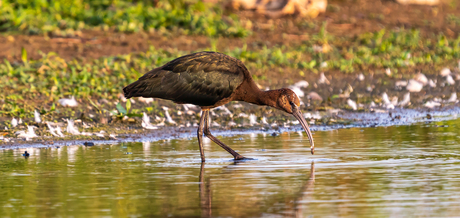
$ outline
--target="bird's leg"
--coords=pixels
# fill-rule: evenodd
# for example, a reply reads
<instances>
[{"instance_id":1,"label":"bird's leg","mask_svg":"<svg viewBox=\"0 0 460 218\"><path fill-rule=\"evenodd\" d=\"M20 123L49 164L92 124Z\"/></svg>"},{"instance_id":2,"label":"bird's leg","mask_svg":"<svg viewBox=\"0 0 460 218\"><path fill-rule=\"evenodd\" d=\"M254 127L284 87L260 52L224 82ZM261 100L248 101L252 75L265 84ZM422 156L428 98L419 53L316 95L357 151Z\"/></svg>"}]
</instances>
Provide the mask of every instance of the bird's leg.
<instances>
[{"instance_id":1,"label":"bird's leg","mask_svg":"<svg viewBox=\"0 0 460 218\"><path fill-rule=\"evenodd\" d=\"M207 111L203 111L205 118L204 130L204 134L214 142L220 146L225 150L231 154L233 155L235 160L241 160L246 158L244 157L229 147L212 135L209 129L209 120L210 122L209 115L209 110L205 110Z\"/></svg>"},{"instance_id":2,"label":"bird's leg","mask_svg":"<svg viewBox=\"0 0 460 218\"><path fill-rule=\"evenodd\" d=\"M200 150L201 158L202 162L205 162L205 158L203 144L202 140L203 132L203 127L205 126L206 118L206 114L205 114L207 110L203 110L202 112L200 121L197 133L197 136Z\"/></svg>"}]
</instances>

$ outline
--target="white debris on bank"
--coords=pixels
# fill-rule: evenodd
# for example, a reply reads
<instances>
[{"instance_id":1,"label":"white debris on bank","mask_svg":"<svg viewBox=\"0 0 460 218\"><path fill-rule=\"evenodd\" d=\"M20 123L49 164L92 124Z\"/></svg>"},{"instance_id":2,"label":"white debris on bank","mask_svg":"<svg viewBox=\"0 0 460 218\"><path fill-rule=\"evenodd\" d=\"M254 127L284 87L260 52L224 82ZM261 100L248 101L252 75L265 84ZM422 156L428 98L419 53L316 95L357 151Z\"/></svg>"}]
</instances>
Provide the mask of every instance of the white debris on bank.
<instances>
[{"instance_id":1,"label":"white debris on bank","mask_svg":"<svg viewBox=\"0 0 460 218\"><path fill-rule=\"evenodd\" d=\"M391 76L392 74L391 69L390 68L386 68L385 70L385 74L388 76Z\"/></svg>"},{"instance_id":2,"label":"white debris on bank","mask_svg":"<svg viewBox=\"0 0 460 218\"><path fill-rule=\"evenodd\" d=\"M424 74L420 73L418 73L415 77L414 79L419 82L424 86L428 83L428 79L427 78Z\"/></svg>"},{"instance_id":3,"label":"white debris on bank","mask_svg":"<svg viewBox=\"0 0 460 218\"><path fill-rule=\"evenodd\" d=\"M445 77L451 74L451 70L448 68L444 68L440 71L440 75L443 77Z\"/></svg>"},{"instance_id":4,"label":"white debris on bank","mask_svg":"<svg viewBox=\"0 0 460 218\"><path fill-rule=\"evenodd\" d=\"M424 106L428 108L432 108L437 107L441 105L441 103L431 100L429 101L424 104Z\"/></svg>"},{"instance_id":5,"label":"white debris on bank","mask_svg":"<svg viewBox=\"0 0 460 218\"><path fill-rule=\"evenodd\" d=\"M249 117L249 125L251 126L258 125L257 118L258 117L254 114L250 114Z\"/></svg>"},{"instance_id":6,"label":"white debris on bank","mask_svg":"<svg viewBox=\"0 0 460 218\"><path fill-rule=\"evenodd\" d=\"M76 107L78 106L78 102L76 101L74 96L73 96L69 99L65 98L61 99L58 100L58 103L65 107Z\"/></svg>"},{"instance_id":7,"label":"white debris on bank","mask_svg":"<svg viewBox=\"0 0 460 218\"><path fill-rule=\"evenodd\" d=\"M77 128L76 128L74 124L74 120L70 119L66 119L67 123L66 132L67 132L73 135L79 135L81 134Z\"/></svg>"},{"instance_id":8,"label":"white debris on bank","mask_svg":"<svg viewBox=\"0 0 460 218\"><path fill-rule=\"evenodd\" d=\"M27 140L28 141L33 138L38 137L34 131L34 128L38 128L34 126L28 126L28 130L26 131L17 131L15 134L19 135L16 137L21 138L23 138Z\"/></svg>"},{"instance_id":9,"label":"white debris on bank","mask_svg":"<svg viewBox=\"0 0 460 218\"><path fill-rule=\"evenodd\" d=\"M48 128L50 133L51 134L56 137L64 137L64 133L63 135L61 128L60 127L56 125L56 127L53 127L51 123L50 122L46 122Z\"/></svg>"},{"instance_id":10,"label":"white debris on bank","mask_svg":"<svg viewBox=\"0 0 460 218\"><path fill-rule=\"evenodd\" d=\"M42 121L40 115L40 114L37 109L36 111L35 109L34 114L34 119L36 123L41 123Z\"/></svg>"},{"instance_id":11,"label":"white debris on bank","mask_svg":"<svg viewBox=\"0 0 460 218\"><path fill-rule=\"evenodd\" d=\"M403 107L409 105L410 103L410 92L409 92L405 94L402 101L397 105Z\"/></svg>"},{"instance_id":12,"label":"white debris on bank","mask_svg":"<svg viewBox=\"0 0 460 218\"><path fill-rule=\"evenodd\" d=\"M410 79L406 87L407 91L412 92L420 92L423 88L423 84L417 81L418 80Z\"/></svg>"},{"instance_id":13,"label":"white debris on bank","mask_svg":"<svg viewBox=\"0 0 460 218\"><path fill-rule=\"evenodd\" d=\"M12 127L15 128L18 124L18 120L17 119L13 117L11 123Z\"/></svg>"},{"instance_id":14,"label":"white debris on bank","mask_svg":"<svg viewBox=\"0 0 460 218\"><path fill-rule=\"evenodd\" d=\"M458 101L457 97L457 93L455 92L453 92L450 97L447 101L444 102L449 103L457 103Z\"/></svg>"},{"instance_id":15,"label":"white debris on bank","mask_svg":"<svg viewBox=\"0 0 460 218\"><path fill-rule=\"evenodd\" d=\"M177 125L177 124L171 117L169 113L169 108L167 107L163 107L163 109L165 113L166 121L170 124Z\"/></svg>"},{"instance_id":16,"label":"white debris on bank","mask_svg":"<svg viewBox=\"0 0 460 218\"><path fill-rule=\"evenodd\" d=\"M320 77L318 80L318 84L328 84L329 86L330 82L326 77L323 72L321 72Z\"/></svg>"},{"instance_id":17,"label":"white debris on bank","mask_svg":"<svg viewBox=\"0 0 460 218\"><path fill-rule=\"evenodd\" d=\"M451 75L447 75L446 78L446 80L447 84L452 85L456 84L455 83L455 81Z\"/></svg>"},{"instance_id":18,"label":"white debris on bank","mask_svg":"<svg viewBox=\"0 0 460 218\"><path fill-rule=\"evenodd\" d=\"M348 106L350 106L353 110L357 110L358 108L358 107L355 101L354 101L350 99L348 99L347 102Z\"/></svg>"},{"instance_id":19,"label":"white debris on bank","mask_svg":"<svg viewBox=\"0 0 460 218\"><path fill-rule=\"evenodd\" d=\"M143 128L148 129L158 129L158 127L153 125L150 123L150 119L146 113L144 111L142 119L142 124L141 124Z\"/></svg>"}]
</instances>

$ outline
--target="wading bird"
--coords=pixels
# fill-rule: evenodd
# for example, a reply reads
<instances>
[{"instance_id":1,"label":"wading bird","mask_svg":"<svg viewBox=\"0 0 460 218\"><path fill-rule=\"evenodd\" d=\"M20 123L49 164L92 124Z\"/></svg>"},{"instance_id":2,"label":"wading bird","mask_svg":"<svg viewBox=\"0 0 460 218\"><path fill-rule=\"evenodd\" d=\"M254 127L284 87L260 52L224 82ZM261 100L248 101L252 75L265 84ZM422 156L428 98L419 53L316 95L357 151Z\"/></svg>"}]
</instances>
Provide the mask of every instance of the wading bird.
<instances>
[{"instance_id":1,"label":"wading bird","mask_svg":"<svg viewBox=\"0 0 460 218\"><path fill-rule=\"evenodd\" d=\"M300 104L300 100L292 90L284 88L276 90L263 91L259 89L245 66L240 60L220 53L212 52L199 52L180 57L148 72L141 77L135 82L122 89L126 98L136 97L168 99L181 104L193 104L201 107L202 112L197 134L202 162L205 162L205 158L202 141L203 133L214 142L233 155L235 160L242 160L246 158L239 154L212 135L209 129L209 113L210 109L229 103L231 101L243 101L259 105L265 105L273 107L293 115L300 123L306 132L308 136L311 146L311 153L314 154L314 143L311 131L299 108Z\"/></svg>"}]
</instances>

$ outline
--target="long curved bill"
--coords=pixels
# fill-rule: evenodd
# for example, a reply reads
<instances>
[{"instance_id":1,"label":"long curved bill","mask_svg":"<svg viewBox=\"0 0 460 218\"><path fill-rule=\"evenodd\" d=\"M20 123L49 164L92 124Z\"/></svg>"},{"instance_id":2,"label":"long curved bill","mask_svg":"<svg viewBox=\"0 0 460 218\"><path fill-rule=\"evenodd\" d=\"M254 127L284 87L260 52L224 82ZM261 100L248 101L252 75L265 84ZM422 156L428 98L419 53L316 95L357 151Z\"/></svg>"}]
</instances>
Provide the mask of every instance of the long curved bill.
<instances>
[{"instance_id":1,"label":"long curved bill","mask_svg":"<svg viewBox=\"0 0 460 218\"><path fill-rule=\"evenodd\" d=\"M306 132L310 142L311 148L311 153L314 154L314 148L315 150L314 143L314 142L312 134L306 120L304 118L300 110L296 107L295 106L293 113L292 113L295 118L299 121L303 128Z\"/></svg>"}]
</instances>

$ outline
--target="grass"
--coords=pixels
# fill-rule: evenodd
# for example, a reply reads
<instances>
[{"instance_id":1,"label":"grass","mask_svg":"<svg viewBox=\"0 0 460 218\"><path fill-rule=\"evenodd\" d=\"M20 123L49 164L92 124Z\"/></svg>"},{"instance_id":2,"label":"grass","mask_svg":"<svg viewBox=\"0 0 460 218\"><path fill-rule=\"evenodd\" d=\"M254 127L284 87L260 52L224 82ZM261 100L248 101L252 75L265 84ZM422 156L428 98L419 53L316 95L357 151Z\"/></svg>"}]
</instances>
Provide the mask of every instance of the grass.
<instances>
[{"instance_id":1,"label":"grass","mask_svg":"<svg viewBox=\"0 0 460 218\"><path fill-rule=\"evenodd\" d=\"M74 117L89 112L103 114L124 114L120 112L120 106L116 107L122 87L134 81L144 73L188 52L182 51L156 49L152 47L144 53L122 55L98 59L91 62L83 62L78 60L66 61L53 53L44 54L40 60L29 60L26 49L22 53L22 62L9 63L6 59L0 66L0 90L0 117L18 117L27 118L33 116L33 111L37 109L45 116L54 117ZM330 36L323 30L298 47L275 46L271 47L246 46L230 50L220 51L243 61L253 73L255 79L262 83L268 83L265 73L271 71L280 71L281 79L284 72L303 72L311 71L317 73L321 71L339 71L347 73L358 72L374 69L392 68L394 73L398 69L412 69L419 66L426 65L439 69L446 66L446 64L460 59L460 38L450 39L441 34L423 38L417 30L405 30L389 32L382 30L378 32L365 34L355 38L341 38ZM74 95L80 102L80 106L76 109L72 109L56 106L58 99ZM142 110L153 111L160 111L156 102L145 108L132 106L130 113L136 115L140 114ZM326 46L330 47L329 51L315 49L315 47Z\"/></svg>"},{"instance_id":2,"label":"grass","mask_svg":"<svg viewBox=\"0 0 460 218\"><path fill-rule=\"evenodd\" d=\"M251 33L233 16L225 16L221 8L198 1L191 2L179 1L147 1L117 0L97 1L75 0L2 0L0 4L0 31L18 31L29 34L51 34L65 36L77 36L79 30L93 28L107 30L111 28L121 32L160 31L176 30L183 34L195 34L213 37L217 36L244 37Z\"/></svg>"}]
</instances>

